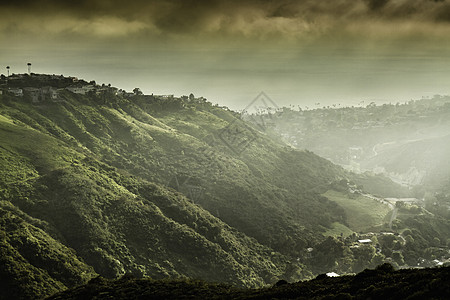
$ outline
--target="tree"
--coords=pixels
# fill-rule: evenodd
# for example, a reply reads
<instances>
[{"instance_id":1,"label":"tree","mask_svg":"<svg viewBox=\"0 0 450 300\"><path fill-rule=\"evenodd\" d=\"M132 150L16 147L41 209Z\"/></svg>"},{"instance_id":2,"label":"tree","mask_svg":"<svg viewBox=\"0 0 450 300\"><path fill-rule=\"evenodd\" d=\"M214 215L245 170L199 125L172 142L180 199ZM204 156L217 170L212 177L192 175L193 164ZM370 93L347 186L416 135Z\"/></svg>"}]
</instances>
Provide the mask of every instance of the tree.
<instances>
[{"instance_id":1,"label":"tree","mask_svg":"<svg viewBox=\"0 0 450 300\"><path fill-rule=\"evenodd\" d=\"M392 249L395 250L401 250L402 246L401 241L400 243L397 239L396 241L394 241Z\"/></svg>"},{"instance_id":2,"label":"tree","mask_svg":"<svg viewBox=\"0 0 450 300\"><path fill-rule=\"evenodd\" d=\"M143 95L142 91L140 89L136 87L136 88L133 89L133 93L136 95Z\"/></svg>"},{"instance_id":3,"label":"tree","mask_svg":"<svg viewBox=\"0 0 450 300\"><path fill-rule=\"evenodd\" d=\"M441 242L439 238L438 237L434 237L433 240L433 246L438 247L441 245Z\"/></svg>"},{"instance_id":4,"label":"tree","mask_svg":"<svg viewBox=\"0 0 450 300\"><path fill-rule=\"evenodd\" d=\"M414 242L414 238L409 234L405 236L406 243L409 244L413 244Z\"/></svg>"},{"instance_id":5,"label":"tree","mask_svg":"<svg viewBox=\"0 0 450 300\"><path fill-rule=\"evenodd\" d=\"M361 245L357 248L352 248L352 251L355 258L353 269L354 272L359 272L366 268L370 266L374 257L376 253L376 249L372 246L370 245Z\"/></svg>"},{"instance_id":6,"label":"tree","mask_svg":"<svg viewBox=\"0 0 450 300\"><path fill-rule=\"evenodd\" d=\"M393 235L383 235L378 238L378 240L380 244L383 248L387 248L392 249L392 248L394 244L395 239L396 241L396 237Z\"/></svg>"},{"instance_id":7,"label":"tree","mask_svg":"<svg viewBox=\"0 0 450 300\"><path fill-rule=\"evenodd\" d=\"M321 271L319 272L324 272L331 271L336 264L336 261L342 257L344 253L344 244L336 238L329 236L322 242L315 247L313 261L315 265Z\"/></svg>"},{"instance_id":8,"label":"tree","mask_svg":"<svg viewBox=\"0 0 450 300\"><path fill-rule=\"evenodd\" d=\"M393 260L399 264L399 265L403 265L404 263L404 258L401 252L397 251L394 251L392 254L392 256Z\"/></svg>"},{"instance_id":9,"label":"tree","mask_svg":"<svg viewBox=\"0 0 450 300\"><path fill-rule=\"evenodd\" d=\"M380 253L376 253L372 259L371 266L374 267L381 265L385 260L386 257L382 254Z\"/></svg>"}]
</instances>

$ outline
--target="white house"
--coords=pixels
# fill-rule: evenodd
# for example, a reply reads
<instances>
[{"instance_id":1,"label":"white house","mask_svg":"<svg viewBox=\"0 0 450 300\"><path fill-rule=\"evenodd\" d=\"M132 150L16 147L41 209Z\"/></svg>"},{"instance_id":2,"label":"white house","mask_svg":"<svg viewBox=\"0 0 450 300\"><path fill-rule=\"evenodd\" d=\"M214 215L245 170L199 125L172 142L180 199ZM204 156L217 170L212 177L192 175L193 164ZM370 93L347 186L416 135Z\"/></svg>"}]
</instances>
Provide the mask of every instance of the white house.
<instances>
[{"instance_id":1,"label":"white house","mask_svg":"<svg viewBox=\"0 0 450 300\"><path fill-rule=\"evenodd\" d=\"M80 94L84 95L90 91L94 90L95 88L94 86L90 85L86 85L81 87L70 86L66 88L69 91L73 93Z\"/></svg>"},{"instance_id":2,"label":"white house","mask_svg":"<svg viewBox=\"0 0 450 300\"><path fill-rule=\"evenodd\" d=\"M370 239L362 239L358 240L359 243L364 244L368 244L372 243L372 240Z\"/></svg>"}]
</instances>

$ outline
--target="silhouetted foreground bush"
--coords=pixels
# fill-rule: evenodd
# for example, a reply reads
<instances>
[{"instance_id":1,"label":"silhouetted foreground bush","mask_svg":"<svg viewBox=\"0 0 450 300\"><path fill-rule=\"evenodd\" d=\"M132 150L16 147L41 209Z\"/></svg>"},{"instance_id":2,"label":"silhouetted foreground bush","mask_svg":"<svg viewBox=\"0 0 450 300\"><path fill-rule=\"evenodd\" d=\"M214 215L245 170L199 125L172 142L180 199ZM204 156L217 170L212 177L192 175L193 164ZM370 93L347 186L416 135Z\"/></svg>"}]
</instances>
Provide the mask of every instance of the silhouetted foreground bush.
<instances>
[{"instance_id":1,"label":"silhouetted foreground bush","mask_svg":"<svg viewBox=\"0 0 450 300\"><path fill-rule=\"evenodd\" d=\"M161 280L139 279L129 276L125 276L118 280L109 280L99 277L93 279L86 285L56 294L48 299L199 299L332 299L447 299L450 294L450 267L421 269L407 269L395 271L390 266L385 264L373 270L366 270L354 276L330 277L319 275L316 279L297 283L276 285L270 288L258 289L239 289L228 285L207 283L202 281L184 280Z\"/></svg>"}]
</instances>

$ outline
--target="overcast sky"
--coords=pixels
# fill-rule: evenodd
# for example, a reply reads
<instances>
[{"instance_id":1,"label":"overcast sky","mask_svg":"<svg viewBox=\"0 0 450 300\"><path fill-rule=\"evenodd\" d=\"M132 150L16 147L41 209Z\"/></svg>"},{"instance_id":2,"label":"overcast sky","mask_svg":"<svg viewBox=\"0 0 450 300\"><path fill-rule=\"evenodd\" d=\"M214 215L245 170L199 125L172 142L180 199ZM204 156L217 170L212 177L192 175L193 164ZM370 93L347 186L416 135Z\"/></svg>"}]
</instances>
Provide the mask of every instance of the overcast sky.
<instances>
[{"instance_id":1,"label":"overcast sky","mask_svg":"<svg viewBox=\"0 0 450 300\"><path fill-rule=\"evenodd\" d=\"M279 106L295 105L308 106L342 103L352 105L364 101L390 102L405 101L435 94L450 94L450 1L414 0L305 0L301 1L285 0L197 1L191 0L147 1L126 1L86 0L70 1L44 0L25 1L0 1L0 72L5 73L7 64L14 73L26 73L26 62L32 62L32 72L69 75L112 85L128 90L139 87L146 93L182 95L192 93L237 110L243 108L263 90Z\"/></svg>"}]
</instances>

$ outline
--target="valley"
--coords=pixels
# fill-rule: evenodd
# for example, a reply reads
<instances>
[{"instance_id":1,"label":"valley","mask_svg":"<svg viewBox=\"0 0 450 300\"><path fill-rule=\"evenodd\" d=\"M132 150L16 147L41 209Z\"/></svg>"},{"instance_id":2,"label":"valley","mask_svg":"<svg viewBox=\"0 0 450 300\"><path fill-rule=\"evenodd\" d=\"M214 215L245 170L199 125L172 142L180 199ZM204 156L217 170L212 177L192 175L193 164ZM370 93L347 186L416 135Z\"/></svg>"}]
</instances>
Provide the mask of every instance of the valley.
<instances>
[{"instance_id":1,"label":"valley","mask_svg":"<svg viewBox=\"0 0 450 300\"><path fill-rule=\"evenodd\" d=\"M366 106L348 107L337 108L333 107L326 107L307 110L295 110L287 107L280 109L274 113L268 113L262 110L262 114L257 117L269 125L267 131L282 137L284 141L296 147L308 149L354 172L363 172L370 171L388 176L398 183L408 187L424 184L429 185L436 181L449 176L448 168L439 168L441 163L448 167L447 153L450 130L449 117L450 97L437 95L430 99L413 100L403 103L376 105L372 103ZM435 176L437 172L447 172L442 174Z\"/></svg>"}]
</instances>

